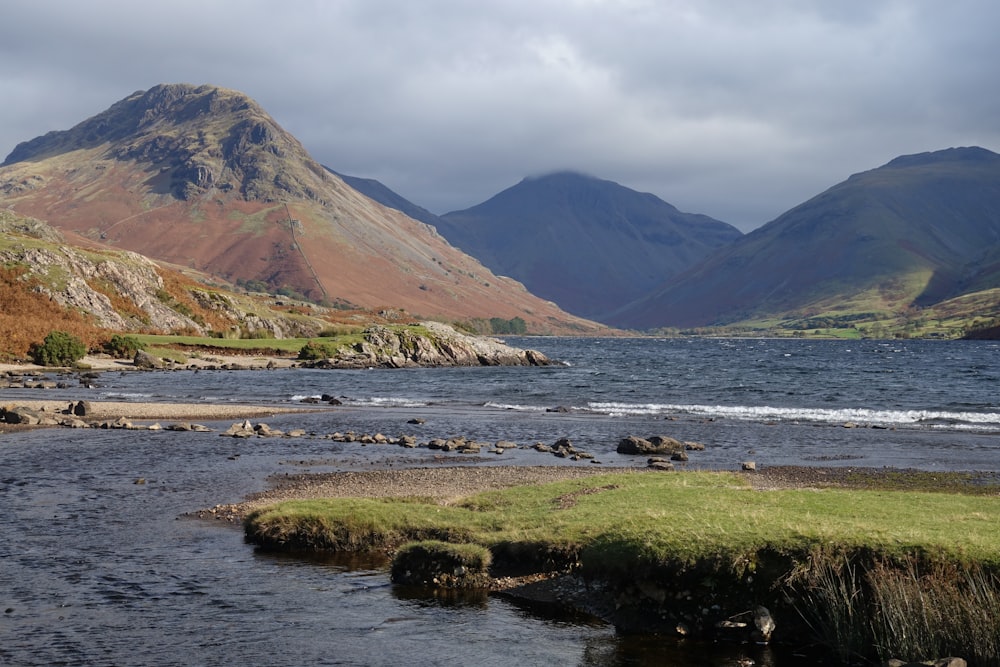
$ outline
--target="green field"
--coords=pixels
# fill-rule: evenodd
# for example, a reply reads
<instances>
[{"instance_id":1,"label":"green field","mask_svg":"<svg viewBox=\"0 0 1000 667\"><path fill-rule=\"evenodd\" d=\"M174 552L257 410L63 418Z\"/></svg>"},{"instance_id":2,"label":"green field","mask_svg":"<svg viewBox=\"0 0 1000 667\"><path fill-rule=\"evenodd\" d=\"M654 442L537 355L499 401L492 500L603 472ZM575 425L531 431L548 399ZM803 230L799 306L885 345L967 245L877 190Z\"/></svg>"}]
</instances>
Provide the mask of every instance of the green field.
<instances>
[{"instance_id":1,"label":"green field","mask_svg":"<svg viewBox=\"0 0 1000 667\"><path fill-rule=\"evenodd\" d=\"M842 489L759 491L751 489L743 477L734 474L693 472L682 474L621 473L480 494L448 507L418 499L330 499L285 502L251 515L246 530L256 539L330 549L391 548L402 542L434 535L450 535L488 546L516 542L552 544L562 550L580 551L584 566L599 571L612 571L636 565L689 564L710 559L735 563L745 561L760 549L806 554L816 546L872 549L892 558L919 552L948 560L972 560L1000 567L1000 497L949 493Z\"/></svg>"},{"instance_id":2,"label":"green field","mask_svg":"<svg viewBox=\"0 0 1000 667\"><path fill-rule=\"evenodd\" d=\"M215 349L221 354L228 352L246 354L260 353L296 355L308 342L321 342L333 345L352 345L363 340L362 334L353 332L334 336L327 336L312 338L224 338L171 335L129 334L139 341L143 349L156 348L178 348Z\"/></svg>"}]
</instances>

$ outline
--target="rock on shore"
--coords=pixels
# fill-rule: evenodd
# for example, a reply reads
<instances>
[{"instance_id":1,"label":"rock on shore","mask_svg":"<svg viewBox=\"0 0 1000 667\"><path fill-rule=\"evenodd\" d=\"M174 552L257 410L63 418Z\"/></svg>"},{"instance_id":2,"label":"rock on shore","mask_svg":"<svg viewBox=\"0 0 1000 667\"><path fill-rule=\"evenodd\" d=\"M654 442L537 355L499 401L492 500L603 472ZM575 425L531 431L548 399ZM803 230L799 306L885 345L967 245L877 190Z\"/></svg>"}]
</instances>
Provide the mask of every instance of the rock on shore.
<instances>
[{"instance_id":1,"label":"rock on shore","mask_svg":"<svg viewBox=\"0 0 1000 667\"><path fill-rule=\"evenodd\" d=\"M452 366L544 366L552 363L545 355L537 351L515 348L493 338L466 335L445 324L434 322L425 322L413 327L393 328L376 325L364 330L364 340L351 347L338 350L337 354L328 358L305 363L302 365L317 368L358 368L381 367L390 368Z\"/></svg>"}]
</instances>

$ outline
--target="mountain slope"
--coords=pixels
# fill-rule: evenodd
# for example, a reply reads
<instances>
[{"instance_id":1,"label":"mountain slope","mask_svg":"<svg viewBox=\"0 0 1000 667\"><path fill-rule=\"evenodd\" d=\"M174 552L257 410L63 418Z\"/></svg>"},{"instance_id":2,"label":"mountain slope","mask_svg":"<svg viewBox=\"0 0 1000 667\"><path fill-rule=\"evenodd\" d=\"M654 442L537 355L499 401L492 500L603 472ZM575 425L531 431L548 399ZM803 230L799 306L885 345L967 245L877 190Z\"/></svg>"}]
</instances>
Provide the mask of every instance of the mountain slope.
<instances>
[{"instance_id":1,"label":"mountain slope","mask_svg":"<svg viewBox=\"0 0 1000 667\"><path fill-rule=\"evenodd\" d=\"M33 342L40 342L53 328L69 332L93 346L108 338L112 332L209 334L256 337L312 337L332 327L345 313L315 307L308 314L287 312L273 306L274 298L258 299L214 286L210 287L134 252L75 247L64 235L38 220L22 217L6 210L0 210L0 359L23 356Z\"/></svg>"},{"instance_id":2,"label":"mountain slope","mask_svg":"<svg viewBox=\"0 0 1000 667\"><path fill-rule=\"evenodd\" d=\"M414 219L436 227L440 224L440 218L436 215L403 197L375 179L357 177L339 173L326 167L330 171L341 179L348 185L362 194L382 205L399 211Z\"/></svg>"},{"instance_id":3,"label":"mountain slope","mask_svg":"<svg viewBox=\"0 0 1000 667\"><path fill-rule=\"evenodd\" d=\"M523 318L534 332L597 331L600 327L569 315L527 292L521 284L494 276L478 262L450 246L433 228L369 200L313 160L299 143L247 96L219 87L173 84L135 93L67 131L52 132L17 146L0 168L0 204L96 243L125 249L234 281L259 281L334 304L352 304L372 309L400 308L425 317L465 318Z\"/></svg>"},{"instance_id":4,"label":"mountain slope","mask_svg":"<svg viewBox=\"0 0 1000 667\"><path fill-rule=\"evenodd\" d=\"M476 257L494 271L521 281L534 293L553 301L572 313L606 322L609 313L643 294L721 246L741 237L738 229L706 216L684 213L653 195L636 192L612 182L568 171L535 178L527 178L476 207L443 215L437 230L458 247Z\"/></svg>"},{"instance_id":5,"label":"mountain slope","mask_svg":"<svg viewBox=\"0 0 1000 667\"><path fill-rule=\"evenodd\" d=\"M861 310L892 312L928 305L970 291L1000 286L997 261L1000 256L1000 156L981 148L955 148L941 151L900 157L877 169L857 174L793 209L718 252L650 294L621 310L612 321L621 325L643 328L670 326L685 327L723 324L777 316L794 317L826 312Z\"/></svg>"}]
</instances>

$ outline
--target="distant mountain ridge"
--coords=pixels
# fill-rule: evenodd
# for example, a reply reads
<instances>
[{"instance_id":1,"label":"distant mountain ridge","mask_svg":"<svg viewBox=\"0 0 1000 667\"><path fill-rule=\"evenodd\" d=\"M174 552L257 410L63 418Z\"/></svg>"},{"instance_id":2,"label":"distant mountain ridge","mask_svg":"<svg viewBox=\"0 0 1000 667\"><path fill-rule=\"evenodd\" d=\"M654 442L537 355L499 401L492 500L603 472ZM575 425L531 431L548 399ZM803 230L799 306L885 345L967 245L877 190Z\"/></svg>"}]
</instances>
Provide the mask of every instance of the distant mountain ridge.
<instances>
[{"instance_id":1,"label":"distant mountain ridge","mask_svg":"<svg viewBox=\"0 0 1000 667\"><path fill-rule=\"evenodd\" d=\"M642 328L720 325L772 317L807 317L814 313L859 310L895 312L936 303L968 292L1000 287L1000 155L979 147L967 147L898 157L881 167L852 176L730 244L616 313L610 321L622 326Z\"/></svg>"},{"instance_id":2,"label":"distant mountain ridge","mask_svg":"<svg viewBox=\"0 0 1000 667\"><path fill-rule=\"evenodd\" d=\"M520 283L494 275L480 263L451 246L429 226L368 199L321 166L255 102L239 92L213 86L165 84L134 93L67 131L52 132L18 145L0 167L0 205L47 222L94 245L108 245L217 276L231 282L261 283L335 305L401 310L427 317L461 320L480 318L524 319L534 333L596 332L603 329L529 293Z\"/></svg>"},{"instance_id":3,"label":"distant mountain ridge","mask_svg":"<svg viewBox=\"0 0 1000 667\"><path fill-rule=\"evenodd\" d=\"M561 172L525 179L475 207L442 215L436 228L451 243L474 256L496 272L522 281L531 291L580 316L607 322L608 313L635 299L712 251L742 236L737 228L704 215L685 213L651 194L637 192L616 183L575 172Z\"/></svg>"},{"instance_id":4,"label":"distant mountain ridge","mask_svg":"<svg viewBox=\"0 0 1000 667\"><path fill-rule=\"evenodd\" d=\"M436 227L440 224L440 218L426 209L410 201L392 190L378 180L347 175L335 171L328 167L324 167L332 173L342 179L345 183L366 196L382 205L399 211L414 219Z\"/></svg>"}]
</instances>

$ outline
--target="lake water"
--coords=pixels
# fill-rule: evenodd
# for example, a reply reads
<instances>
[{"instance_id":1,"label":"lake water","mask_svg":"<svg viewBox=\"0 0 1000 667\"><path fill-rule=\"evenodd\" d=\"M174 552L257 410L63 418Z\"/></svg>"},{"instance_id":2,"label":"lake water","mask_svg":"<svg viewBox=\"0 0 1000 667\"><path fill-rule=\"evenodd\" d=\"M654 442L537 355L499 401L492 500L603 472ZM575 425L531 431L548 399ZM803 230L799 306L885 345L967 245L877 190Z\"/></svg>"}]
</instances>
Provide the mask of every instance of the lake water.
<instances>
[{"instance_id":1,"label":"lake water","mask_svg":"<svg viewBox=\"0 0 1000 667\"><path fill-rule=\"evenodd\" d=\"M500 368L345 371L221 371L105 374L90 388L0 391L3 405L27 398L297 404L305 397L330 393L344 402L334 410L268 418L267 424L285 430L300 427L319 435L340 431L416 435L420 440L461 434L488 442L506 438L524 444L567 437L601 463L571 462L524 449L472 459L430 451L336 443L320 437L236 440L209 433L48 429L0 436L0 665L396 665L733 665L741 656L775 667L802 664L802 659L781 648L683 643L660 638L620 638L610 626L588 619L520 606L499 598L446 599L393 587L382 563L309 560L263 554L243 542L239 528L187 518L183 514L265 489L269 475L385 467L498 464L636 466L646 463L614 453L622 436L663 434L707 445L686 464L691 469L736 469L748 459L762 466L790 464L1000 471L1000 345L991 342L885 341L510 339L512 343L535 348L566 363L546 368ZM202 422L218 431L230 424Z\"/></svg>"}]
</instances>

